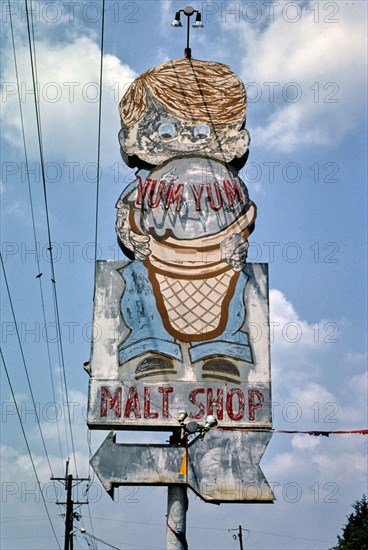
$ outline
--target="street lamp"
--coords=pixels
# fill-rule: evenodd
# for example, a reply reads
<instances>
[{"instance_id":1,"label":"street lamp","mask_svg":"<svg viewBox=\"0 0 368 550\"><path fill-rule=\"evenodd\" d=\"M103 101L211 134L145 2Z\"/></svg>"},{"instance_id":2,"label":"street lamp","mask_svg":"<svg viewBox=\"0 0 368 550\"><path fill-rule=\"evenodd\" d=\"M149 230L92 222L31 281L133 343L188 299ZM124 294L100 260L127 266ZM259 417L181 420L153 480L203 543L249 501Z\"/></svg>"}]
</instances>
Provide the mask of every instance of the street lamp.
<instances>
[{"instance_id":1,"label":"street lamp","mask_svg":"<svg viewBox=\"0 0 368 550\"><path fill-rule=\"evenodd\" d=\"M180 19L180 14L183 13L187 16L187 43L186 47L184 51L184 57L191 60L191 49L189 45L190 27L190 17L196 12L196 17L192 28L203 28L204 26L202 22L201 13L197 10L196 10L191 6L187 6L180 10L175 13L175 17L171 25L174 27L179 28L183 26Z\"/></svg>"}]
</instances>

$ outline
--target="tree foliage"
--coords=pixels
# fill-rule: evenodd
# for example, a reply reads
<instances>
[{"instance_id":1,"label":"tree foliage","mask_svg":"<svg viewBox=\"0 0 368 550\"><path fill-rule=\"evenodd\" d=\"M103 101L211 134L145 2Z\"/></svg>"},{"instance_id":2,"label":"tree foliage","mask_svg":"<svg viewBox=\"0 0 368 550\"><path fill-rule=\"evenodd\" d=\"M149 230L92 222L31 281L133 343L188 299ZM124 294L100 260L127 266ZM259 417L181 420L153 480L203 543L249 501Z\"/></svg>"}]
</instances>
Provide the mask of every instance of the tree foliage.
<instances>
[{"instance_id":1,"label":"tree foliage","mask_svg":"<svg viewBox=\"0 0 368 550\"><path fill-rule=\"evenodd\" d=\"M347 516L347 522L344 528L342 529L343 535L338 537L338 542L337 546L334 546L332 550L368 550L368 502L366 497L364 494L363 497L352 505L354 512Z\"/></svg>"}]
</instances>

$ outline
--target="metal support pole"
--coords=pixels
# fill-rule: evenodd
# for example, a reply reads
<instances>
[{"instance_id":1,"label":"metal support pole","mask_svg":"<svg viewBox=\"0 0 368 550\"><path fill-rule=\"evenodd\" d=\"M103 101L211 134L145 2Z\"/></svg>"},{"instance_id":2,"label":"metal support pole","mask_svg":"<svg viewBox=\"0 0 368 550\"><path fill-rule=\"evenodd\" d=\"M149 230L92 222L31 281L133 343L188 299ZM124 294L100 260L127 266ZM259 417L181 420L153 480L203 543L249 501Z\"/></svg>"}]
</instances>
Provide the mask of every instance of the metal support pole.
<instances>
[{"instance_id":1,"label":"metal support pole","mask_svg":"<svg viewBox=\"0 0 368 550\"><path fill-rule=\"evenodd\" d=\"M185 484L180 485L168 485L168 492L167 523L167 541L166 550L188 550L188 545L186 539L186 514L188 507L187 488Z\"/></svg>"},{"instance_id":2,"label":"metal support pole","mask_svg":"<svg viewBox=\"0 0 368 550\"><path fill-rule=\"evenodd\" d=\"M190 43L190 16L187 16L187 43L186 47L184 51L184 57L188 59L191 59L191 49L189 45Z\"/></svg>"}]
</instances>

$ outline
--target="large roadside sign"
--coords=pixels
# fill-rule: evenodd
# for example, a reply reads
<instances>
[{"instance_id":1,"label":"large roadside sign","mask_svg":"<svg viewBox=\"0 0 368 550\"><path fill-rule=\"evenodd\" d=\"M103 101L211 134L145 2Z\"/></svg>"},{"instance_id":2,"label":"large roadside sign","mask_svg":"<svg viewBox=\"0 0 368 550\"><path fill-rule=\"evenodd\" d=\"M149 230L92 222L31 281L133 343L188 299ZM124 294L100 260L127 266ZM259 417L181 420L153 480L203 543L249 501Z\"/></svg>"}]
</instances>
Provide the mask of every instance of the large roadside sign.
<instances>
[{"instance_id":1,"label":"large roadside sign","mask_svg":"<svg viewBox=\"0 0 368 550\"><path fill-rule=\"evenodd\" d=\"M248 239L255 226L256 207L239 172L247 160L250 137L245 127L247 98L243 82L227 65L186 58L167 62L145 72L131 84L120 103L121 128L119 135L122 159L131 167L137 167L136 179L124 189L117 202L116 230L119 244L128 261L97 261L94 302L94 338L88 369L90 377L87 425L92 429L179 431L179 418L186 416L189 421L203 427L209 415L219 426L202 438L186 439L187 448L173 436L172 444L155 446L117 444L111 433L92 459L91 464L107 489L126 484L189 484L203 499L217 502L272 501L273 495L259 467L259 462L271 436L271 385L269 339L268 273L266 264L247 264Z\"/></svg>"},{"instance_id":2,"label":"large roadside sign","mask_svg":"<svg viewBox=\"0 0 368 550\"><path fill-rule=\"evenodd\" d=\"M91 373L89 394L88 423L90 428L119 429L170 429L178 427L179 412L187 411L190 419L202 422L208 414L214 414L223 428L271 428L271 407L267 264L248 264L242 274L247 287L235 298L237 306L242 308L242 316L237 320L238 331L229 333L233 355L225 352L228 344L226 333L213 341L216 355L210 355L208 339L191 343L172 338L173 356L151 352L147 331L160 345L159 330L156 326L157 319L151 318L152 324L149 328L151 304L154 300L152 286L143 287L144 283L140 280L138 297L141 303L141 311L147 310L147 316L142 317L142 324L134 342L134 356L127 361L121 360L122 343L126 342L131 334L123 307L126 290L123 270L133 270L135 262L101 261L97 264L97 283L95 295L93 327L95 336L89 368ZM200 354L206 357L197 359Z\"/></svg>"}]
</instances>

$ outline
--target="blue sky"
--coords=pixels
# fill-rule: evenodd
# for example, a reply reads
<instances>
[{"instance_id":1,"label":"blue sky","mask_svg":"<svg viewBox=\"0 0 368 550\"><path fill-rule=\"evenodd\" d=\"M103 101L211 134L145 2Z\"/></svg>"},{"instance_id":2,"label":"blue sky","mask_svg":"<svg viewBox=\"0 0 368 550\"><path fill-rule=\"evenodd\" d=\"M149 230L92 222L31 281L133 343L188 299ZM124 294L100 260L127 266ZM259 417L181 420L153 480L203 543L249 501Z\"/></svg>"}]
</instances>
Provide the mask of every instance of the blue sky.
<instances>
[{"instance_id":1,"label":"blue sky","mask_svg":"<svg viewBox=\"0 0 368 550\"><path fill-rule=\"evenodd\" d=\"M213 0L193 5L201 11L205 28L190 32L193 57L227 63L242 78L248 89L247 127L252 138L249 160L241 174L258 209L256 228L250 239L249 261L269 262L272 333L271 358L275 429L298 430L347 430L367 427L366 352L366 120L366 2L222 2ZM97 99L100 56L101 2L57 2L33 2L35 43L48 202L65 367L72 418L78 475L87 476L89 455L85 417L88 378L82 367L90 354L94 265L98 107ZM44 325L27 182L7 2L2 1L2 171L1 176L2 256L29 375L54 475L61 476L68 453L57 341L53 328L54 312L46 224L31 77L24 2L11 2L29 168L34 168L30 180L48 332ZM274 505L236 505L210 506L191 494L188 518L188 540L191 549L236 549L238 545L228 530L240 525L249 530L245 546L256 549L324 549L333 545L353 502L367 492L367 438L358 434L318 438L300 434L274 434L261 465L278 498ZM134 174L120 160L117 136L119 129L118 104L126 86L141 72L166 60L182 57L186 31L169 26L176 11L186 4L170 1L106 1L102 118L100 199L98 222L98 258L121 259L114 231L116 199ZM48 549L56 546L35 481L5 376L2 380L2 549ZM162 488L120 488L118 504L111 501L94 478L90 494L90 509L95 535L123 549L164 548L165 537L166 490ZM1 344L42 486L49 484L50 473L34 416L13 318L2 274ZM50 487L48 508L62 546L64 525ZM94 453L106 433L91 433L91 446ZM91 533L88 507L82 507L85 527ZM118 435L123 440L139 440L140 434ZM50 370L53 377L57 403L54 407ZM77 536L79 548L88 547L83 536ZM58 412L61 450L54 412Z\"/></svg>"}]
</instances>

